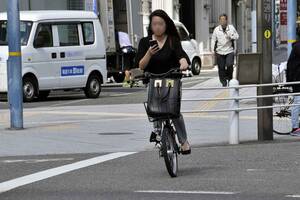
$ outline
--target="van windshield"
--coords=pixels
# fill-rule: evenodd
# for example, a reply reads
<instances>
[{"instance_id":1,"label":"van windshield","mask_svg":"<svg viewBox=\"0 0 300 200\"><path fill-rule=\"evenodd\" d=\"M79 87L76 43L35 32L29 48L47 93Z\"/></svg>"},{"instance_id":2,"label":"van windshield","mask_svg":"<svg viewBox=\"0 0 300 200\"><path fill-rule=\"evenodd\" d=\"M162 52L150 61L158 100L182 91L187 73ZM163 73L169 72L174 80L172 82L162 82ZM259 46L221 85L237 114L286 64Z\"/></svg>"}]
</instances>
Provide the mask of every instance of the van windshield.
<instances>
[{"instance_id":1,"label":"van windshield","mask_svg":"<svg viewBox=\"0 0 300 200\"><path fill-rule=\"evenodd\" d=\"M20 24L20 34L21 44L22 46L26 46L29 38L32 26L32 22L25 21L21 21ZM7 21L0 21L0 46L7 46L8 44L8 36L7 25Z\"/></svg>"}]
</instances>

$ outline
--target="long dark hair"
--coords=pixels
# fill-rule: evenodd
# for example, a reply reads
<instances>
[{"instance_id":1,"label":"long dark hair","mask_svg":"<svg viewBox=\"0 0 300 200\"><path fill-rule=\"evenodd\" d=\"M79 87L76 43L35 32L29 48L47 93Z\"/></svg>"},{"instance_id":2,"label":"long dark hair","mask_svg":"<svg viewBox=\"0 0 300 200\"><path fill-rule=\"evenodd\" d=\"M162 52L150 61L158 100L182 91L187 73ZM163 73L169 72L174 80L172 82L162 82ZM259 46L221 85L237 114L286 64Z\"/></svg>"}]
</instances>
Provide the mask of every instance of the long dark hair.
<instances>
[{"instance_id":1,"label":"long dark hair","mask_svg":"<svg viewBox=\"0 0 300 200\"><path fill-rule=\"evenodd\" d=\"M150 21L148 28L148 36L152 36L153 35L152 26L152 18L156 16L161 18L165 21L166 25L166 30L165 32L171 40L170 39L171 43L174 41L180 41L180 37L175 25L173 21L168 15L165 11L159 9L154 11L153 11L149 17L149 21Z\"/></svg>"}]
</instances>

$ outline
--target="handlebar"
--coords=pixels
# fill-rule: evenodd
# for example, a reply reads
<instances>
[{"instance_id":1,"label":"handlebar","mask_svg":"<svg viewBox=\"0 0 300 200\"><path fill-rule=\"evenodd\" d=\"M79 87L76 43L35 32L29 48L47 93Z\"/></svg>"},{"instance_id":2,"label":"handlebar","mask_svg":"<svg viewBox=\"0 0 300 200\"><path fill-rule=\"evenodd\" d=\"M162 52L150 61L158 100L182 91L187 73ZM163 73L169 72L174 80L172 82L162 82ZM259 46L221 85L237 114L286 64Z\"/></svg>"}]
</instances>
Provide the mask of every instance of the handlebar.
<instances>
[{"instance_id":1,"label":"handlebar","mask_svg":"<svg viewBox=\"0 0 300 200\"><path fill-rule=\"evenodd\" d=\"M179 68L175 68L173 69L172 69L165 73L159 74L152 73L148 72L146 72L142 75L134 77L138 79L142 79L159 78L165 78L169 76L174 76L180 78L184 75L183 74L180 70Z\"/></svg>"}]
</instances>

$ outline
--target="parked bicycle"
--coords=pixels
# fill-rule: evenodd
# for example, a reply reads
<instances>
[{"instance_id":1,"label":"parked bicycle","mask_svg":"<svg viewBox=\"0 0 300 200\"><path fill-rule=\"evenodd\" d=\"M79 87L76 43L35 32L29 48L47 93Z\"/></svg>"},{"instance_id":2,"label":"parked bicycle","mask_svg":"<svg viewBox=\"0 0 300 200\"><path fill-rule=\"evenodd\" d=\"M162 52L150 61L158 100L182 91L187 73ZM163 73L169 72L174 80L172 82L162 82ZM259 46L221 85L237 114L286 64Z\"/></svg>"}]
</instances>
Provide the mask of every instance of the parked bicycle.
<instances>
[{"instance_id":1,"label":"parked bicycle","mask_svg":"<svg viewBox=\"0 0 300 200\"><path fill-rule=\"evenodd\" d=\"M278 107L273 108L273 129L274 133L281 135L289 135L292 129L291 122L291 106L294 102L294 100L293 96L279 96L281 97L277 97L273 98L273 105L278 106ZM292 93L292 89L290 87L286 86L275 86L277 87L273 87L273 94L283 94L281 95Z\"/></svg>"},{"instance_id":2,"label":"parked bicycle","mask_svg":"<svg viewBox=\"0 0 300 200\"><path fill-rule=\"evenodd\" d=\"M278 97L274 97L273 100L273 105L278 107L273 108L273 129L274 133L281 135L289 135L292 129L291 122L291 107L290 105L292 105L294 101L292 96L280 96ZM287 81L285 80L286 74L286 63L282 63L282 64L275 66L274 64L273 69L273 82L276 83L284 83ZM282 95L292 93L292 88L283 84L282 85L278 85L273 87L273 94L280 95Z\"/></svg>"}]
</instances>

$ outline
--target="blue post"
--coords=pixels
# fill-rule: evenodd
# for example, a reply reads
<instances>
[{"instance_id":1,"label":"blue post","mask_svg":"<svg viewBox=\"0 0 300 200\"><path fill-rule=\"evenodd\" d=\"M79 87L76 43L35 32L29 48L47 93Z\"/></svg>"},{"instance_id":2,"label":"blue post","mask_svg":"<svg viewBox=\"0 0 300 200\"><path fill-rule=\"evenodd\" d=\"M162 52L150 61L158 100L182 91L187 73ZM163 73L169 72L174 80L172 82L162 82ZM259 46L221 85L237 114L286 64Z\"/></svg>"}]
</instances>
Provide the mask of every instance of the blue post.
<instances>
[{"instance_id":1,"label":"blue post","mask_svg":"<svg viewBox=\"0 0 300 200\"><path fill-rule=\"evenodd\" d=\"M97 0L93 0L93 11L98 17L99 12L98 14L98 1Z\"/></svg>"},{"instance_id":2,"label":"blue post","mask_svg":"<svg viewBox=\"0 0 300 200\"><path fill-rule=\"evenodd\" d=\"M287 1L288 7L288 12L287 10L288 20L288 26L287 24L288 32L288 56L289 56L292 49L292 45L296 40L296 30L297 12L297 0L289 0Z\"/></svg>"},{"instance_id":3,"label":"blue post","mask_svg":"<svg viewBox=\"0 0 300 200\"><path fill-rule=\"evenodd\" d=\"M10 108L10 115L11 129L23 129L23 102L22 79L22 69L20 35L20 27L19 4L19 0L7 0L7 4L8 30L9 57L7 62L8 84L8 100Z\"/></svg>"}]
</instances>

